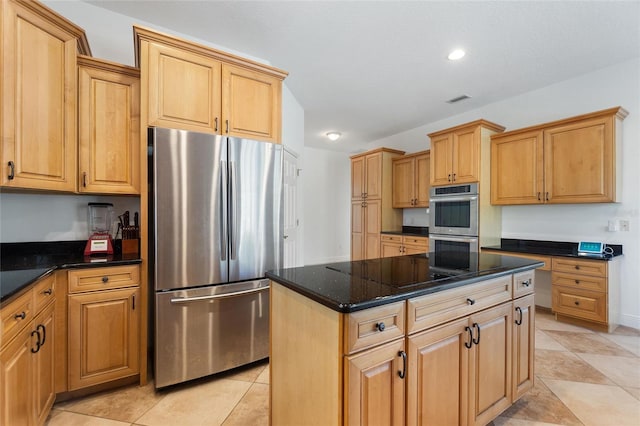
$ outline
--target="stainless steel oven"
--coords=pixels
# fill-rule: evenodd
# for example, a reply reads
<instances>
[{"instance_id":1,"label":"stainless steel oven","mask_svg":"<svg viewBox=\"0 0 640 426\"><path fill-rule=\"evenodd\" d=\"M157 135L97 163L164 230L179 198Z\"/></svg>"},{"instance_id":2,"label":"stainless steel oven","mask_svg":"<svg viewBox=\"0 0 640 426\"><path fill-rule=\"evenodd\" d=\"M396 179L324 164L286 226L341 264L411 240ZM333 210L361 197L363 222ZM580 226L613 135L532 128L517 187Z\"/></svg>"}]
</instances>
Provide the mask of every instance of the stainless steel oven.
<instances>
[{"instance_id":1,"label":"stainless steel oven","mask_svg":"<svg viewBox=\"0 0 640 426\"><path fill-rule=\"evenodd\" d=\"M479 218L478 201L478 183L472 183L470 184L445 186L437 187L432 187L430 193L430 218L429 233L443 235L471 236L478 237L478 222Z\"/></svg>"},{"instance_id":2,"label":"stainless steel oven","mask_svg":"<svg viewBox=\"0 0 640 426\"><path fill-rule=\"evenodd\" d=\"M442 235L432 234L430 232L429 239L429 246L430 252L443 253L449 253L454 252L463 255L479 251L479 246L478 237Z\"/></svg>"}]
</instances>

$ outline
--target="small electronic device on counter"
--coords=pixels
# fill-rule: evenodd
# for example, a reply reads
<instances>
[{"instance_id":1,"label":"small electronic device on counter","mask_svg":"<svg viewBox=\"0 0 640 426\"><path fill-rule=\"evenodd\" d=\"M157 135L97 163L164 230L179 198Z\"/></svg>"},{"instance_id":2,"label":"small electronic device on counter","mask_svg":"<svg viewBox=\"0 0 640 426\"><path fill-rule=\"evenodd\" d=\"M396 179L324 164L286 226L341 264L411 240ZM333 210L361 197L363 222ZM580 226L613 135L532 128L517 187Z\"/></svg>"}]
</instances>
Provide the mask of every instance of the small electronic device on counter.
<instances>
[{"instance_id":1,"label":"small electronic device on counter","mask_svg":"<svg viewBox=\"0 0 640 426\"><path fill-rule=\"evenodd\" d=\"M113 244L110 232L113 215L113 204L109 203L88 203L88 220L90 236L85 247L84 256L103 255L113 255Z\"/></svg>"},{"instance_id":2,"label":"small electronic device on counter","mask_svg":"<svg viewBox=\"0 0 640 426\"><path fill-rule=\"evenodd\" d=\"M613 253L612 249L608 247L602 242L598 242L580 241L578 244L578 256L604 257Z\"/></svg>"}]
</instances>

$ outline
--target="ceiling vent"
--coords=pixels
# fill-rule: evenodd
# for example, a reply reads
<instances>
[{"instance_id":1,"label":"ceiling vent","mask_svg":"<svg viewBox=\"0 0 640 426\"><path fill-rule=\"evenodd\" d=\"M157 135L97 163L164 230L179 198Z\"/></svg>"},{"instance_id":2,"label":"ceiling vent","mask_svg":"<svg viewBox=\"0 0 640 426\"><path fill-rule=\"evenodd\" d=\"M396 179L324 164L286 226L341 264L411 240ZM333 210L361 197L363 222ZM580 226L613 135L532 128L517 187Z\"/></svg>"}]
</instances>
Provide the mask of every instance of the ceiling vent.
<instances>
[{"instance_id":1,"label":"ceiling vent","mask_svg":"<svg viewBox=\"0 0 640 426\"><path fill-rule=\"evenodd\" d=\"M467 99L471 98L471 96L464 94L457 97L448 100L445 102L452 104L452 103L456 103L464 100Z\"/></svg>"}]
</instances>

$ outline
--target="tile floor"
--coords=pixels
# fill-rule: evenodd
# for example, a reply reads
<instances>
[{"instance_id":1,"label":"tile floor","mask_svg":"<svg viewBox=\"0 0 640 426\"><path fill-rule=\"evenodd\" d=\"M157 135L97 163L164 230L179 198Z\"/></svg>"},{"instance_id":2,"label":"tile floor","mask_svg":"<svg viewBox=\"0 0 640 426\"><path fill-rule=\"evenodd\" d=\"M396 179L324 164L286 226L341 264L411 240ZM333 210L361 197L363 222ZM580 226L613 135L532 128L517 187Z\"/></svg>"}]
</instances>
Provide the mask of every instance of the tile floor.
<instances>
[{"instance_id":1,"label":"tile floor","mask_svg":"<svg viewBox=\"0 0 640 426\"><path fill-rule=\"evenodd\" d=\"M516 426L549 425L640 426L640 330L620 327L612 334L594 332L583 328L556 322L551 314L538 311L536 321L536 383L535 388L491 423L495 426L512 425ZM55 405L46 424L50 426L73 426L77 425L98 426L134 425L165 426L217 425L230 426L268 426L269 367L266 361L209 378L155 392L152 383L144 387L133 386Z\"/></svg>"}]
</instances>

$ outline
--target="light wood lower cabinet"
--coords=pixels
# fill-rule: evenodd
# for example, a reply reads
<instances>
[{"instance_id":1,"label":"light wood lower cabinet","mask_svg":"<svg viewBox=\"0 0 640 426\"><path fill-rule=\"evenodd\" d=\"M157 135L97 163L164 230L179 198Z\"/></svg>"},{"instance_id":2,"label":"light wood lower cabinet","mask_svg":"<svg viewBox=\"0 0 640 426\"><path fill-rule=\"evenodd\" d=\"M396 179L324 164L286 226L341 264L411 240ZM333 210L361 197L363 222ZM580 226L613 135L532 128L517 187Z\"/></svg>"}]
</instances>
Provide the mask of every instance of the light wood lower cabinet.
<instances>
[{"instance_id":1,"label":"light wood lower cabinet","mask_svg":"<svg viewBox=\"0 0 640 426\"><path fill-rule=\"evenodd\" d=\"M324 307L274 282L271 288L272 334L271 372L271 424L286 425L308 424L327 425L483 425L490 422L533 386L534 313L533 272L525 272L417 298L391 305L384 305L351 314L342 314ZM281 340L290 338L289 322L303 316L306 321L295 324L302 327L295 347ZM515 294L521 295L525 290L512 291L513 280L531 280L527 294L512 300ZM354 346L350 337L356 332L367 336L371 344ZM342 371L334 371L336 358L343 358ZM302 403L312 395L317 399L317 406ZM303 406L305 410L290 410L291 406ZM316 328L322 329L322 335L311 331ZM406 321L397 319L406 312ZM342 395L342 403L333 398ZM387 330L386 323L395 325ZM305 348L315 347L313 353Z\"/></svg>"},{"instance_id":2,"label":"light wood lower cabinet","mask_svg":"<svg viewBox=\"0 0 640 426\"><path fill-rule=\"evenodd\" d=\"M14 339L3 343L3 348L0 354L0 405L2 409L0 413L0 424L7 425L43 425L55 400L55 359L54 354L55 334L54 330L55 318L55 305L52 300L41 311L37 316L19 331ZM28 295L34 297L33 292L29 290Z\"/></svg>"},{"instance_id":3,"label":"light wood lower cabinet","mask_svg":"<svg viewBox=\"0 0 640 426\"><path fill-rule=\"evenodd\" d=\"M100 268L69 271L68 322L68 390L71 391L139 374L140 316L140 283L129 278L139 276L139 266L129 266ZM77 292L78 284L86 283L85 288L93 288L99 281L104 289L98 290Z\"/></svg>"}]
</instances>

